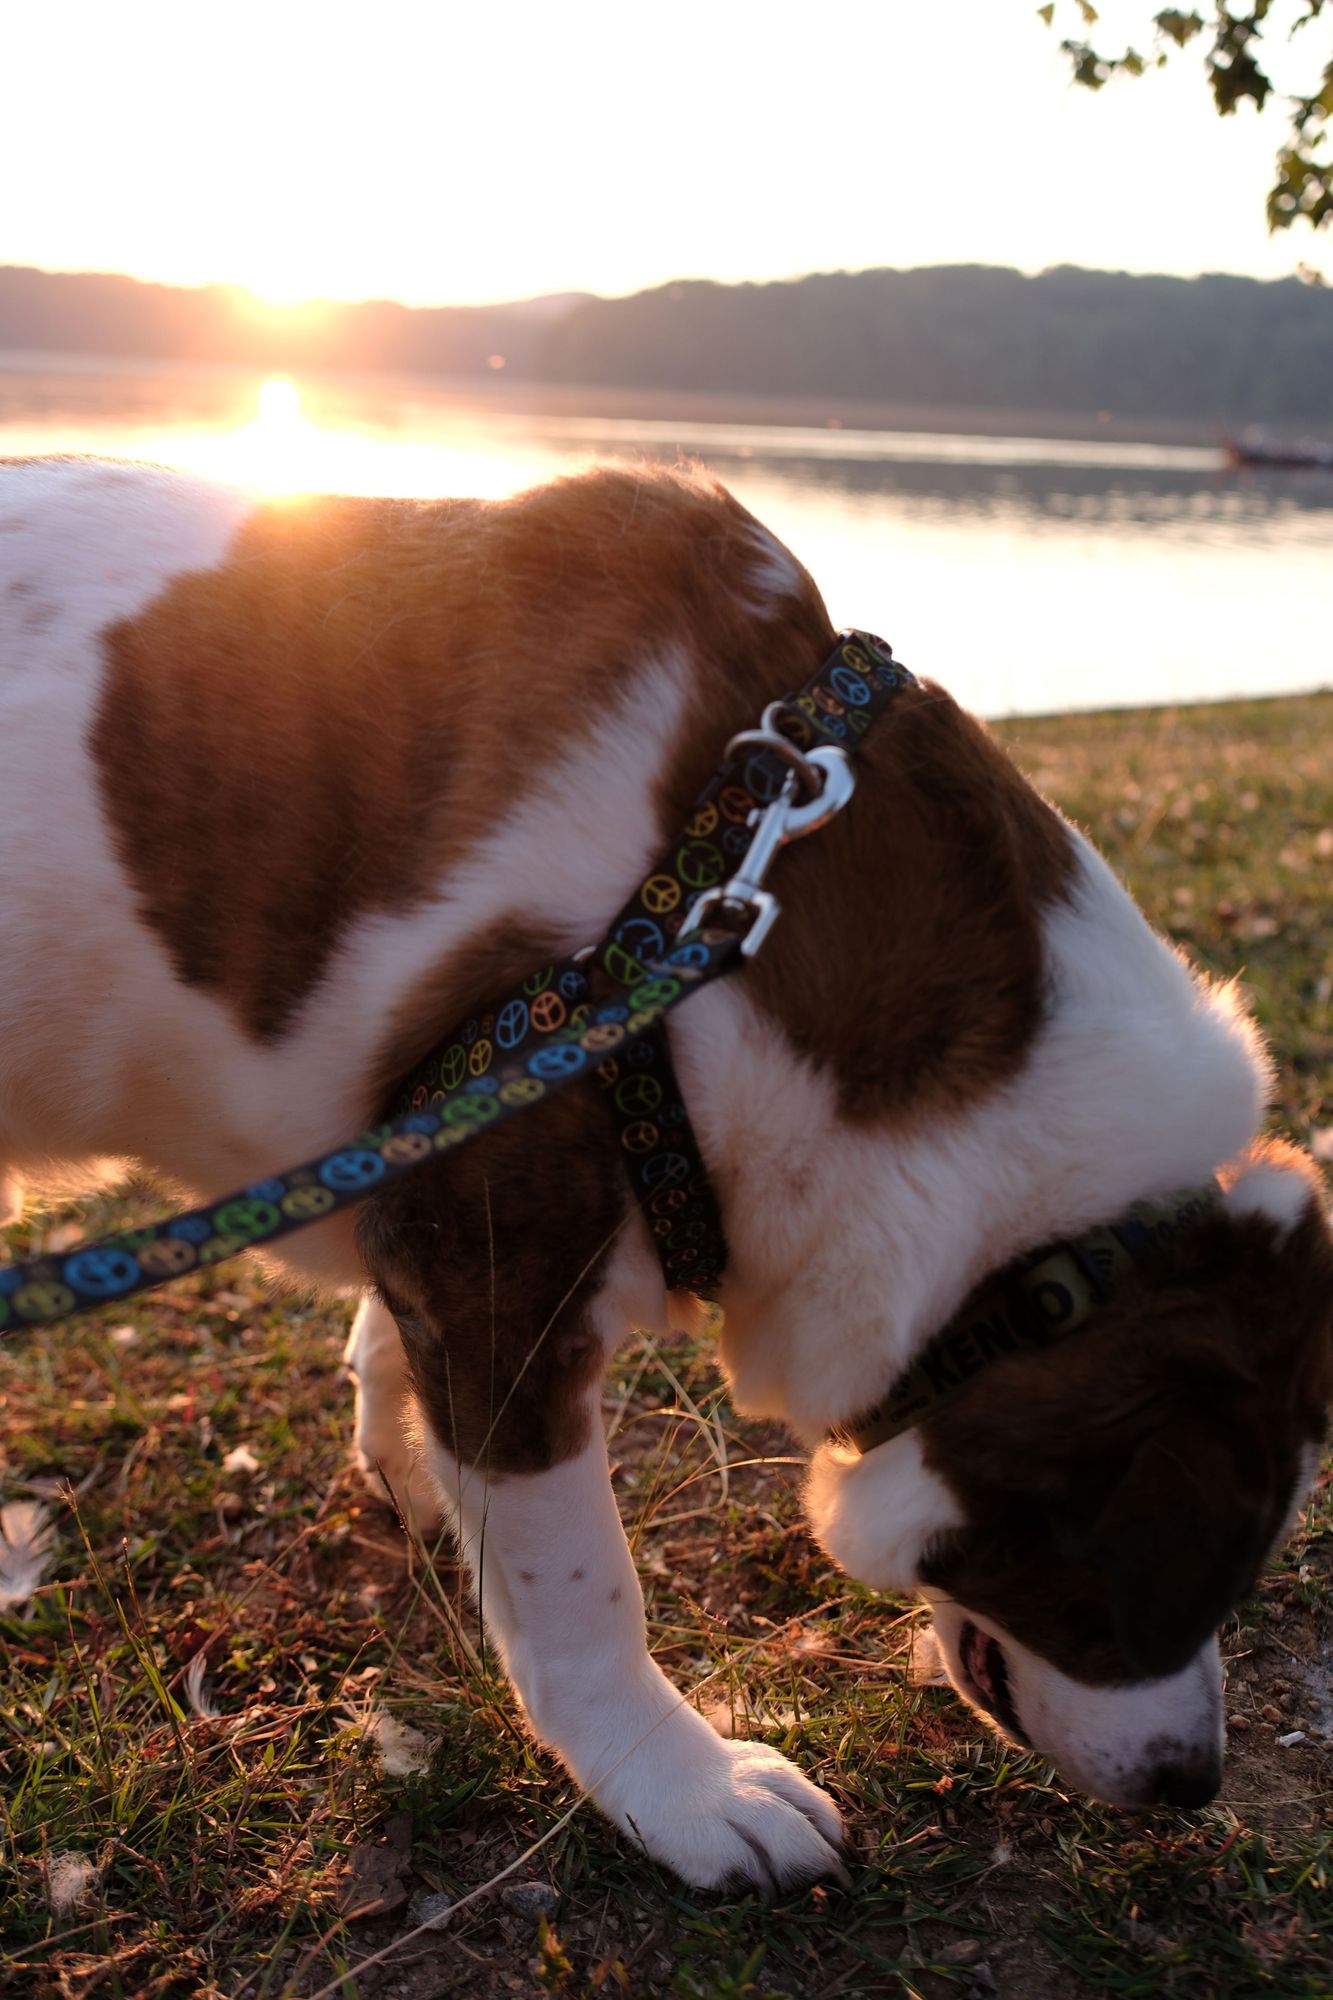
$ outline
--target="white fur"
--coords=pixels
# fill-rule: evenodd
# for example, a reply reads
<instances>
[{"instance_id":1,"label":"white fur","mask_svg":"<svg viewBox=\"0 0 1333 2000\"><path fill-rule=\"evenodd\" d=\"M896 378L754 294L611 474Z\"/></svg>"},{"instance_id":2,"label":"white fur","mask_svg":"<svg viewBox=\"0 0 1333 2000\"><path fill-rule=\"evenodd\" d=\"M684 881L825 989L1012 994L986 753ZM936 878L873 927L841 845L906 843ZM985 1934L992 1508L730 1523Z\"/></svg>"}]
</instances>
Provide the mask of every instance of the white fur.
<instances>
[{"instance_id":1,"label":"white fur","mask_svg":"<svg viewBox=\"0 0 1333 2000\"><path fill-rule=\"evenodd\" d=\"M845 1445L821 1444L813 1455L804 1498L812 1529L822 1546L848 1573L877 1590L912 1590L929 1543L949 1527L962 1526L965 1517L950 1489L925 1462L919 1432L911 1430L864 1455Z\"/></svg>"},{"instance_id":2,"label":"white fur","mask_svg":"<svg viewBox=\"0 0 1333 2000\"><path fill-rule=\"evenodd\" d=\"M900 1132L846 1127L830 1079L797 1056L761 1019L740 979L715 984L672 1017L671 1035L682 1085L727 1218L729 1260L722 1348L741 1407L790 1422L808 1444L873 1404L983 1275L1038 1242L1084 1229L1133 1202L1203 1179L1251 1139L1266 1097L1267 1067L1257 1038L1224 989L1210 989L1154 934L1100 856L1079 839L1077 892L1046 919L1048 1017L1020 1074L963 1113ZM778 921L799 923L800 910L788 908Z\"/></svg>"},{"instance_id":3,"label":"white fur","mask_svg":"<svg viewBox=\"0 0 1333 2000\"><path fill-rule=\"evenodd\" d=\"M1274 1223L1281 1238L1289 1235L1308 1213L1315 1197L1310 1178L1297 1167L1261 1157L1241 1168L1225 1196L1226 1207L1234 1216L1254 1215Z\"/></svg>"},{"instance_id":4,"label":"white fur","mask_svg":"<svg viewBox=\"0 0 1333 2000\"><path fill-rule=\"evenodd\" d=\"M775 617L799 592L802 579L800 569L790 553L772 532L758 522L746 532L755 556L747 578L746 601L758 616Z\"/></svg>"},{"instance_id":5,"label":"white fur","mask_svg":"<svg viewBox=\"0 0 1333 2000\"><path fill-rule=\"evenodd\" d=\"M955 1688L971 1699L959 1644L964 1622L973 1622L1002 1645L1009 1677L1009 1689L1016 1715L1032 1745L1056 1763L1064 1777L1095 1798L1124 1807L1158 1803L1163 1778L1168 1772L1220 1775L1223 1737L1221 1703L1222 1674L1218 1646L1212 1638L1181 1672L1165 1678L1116 1687L1095 1687L1071 1679L995 1625L927 1592L934 1606L936 1638Z\"/></svg>"}]
</instances>

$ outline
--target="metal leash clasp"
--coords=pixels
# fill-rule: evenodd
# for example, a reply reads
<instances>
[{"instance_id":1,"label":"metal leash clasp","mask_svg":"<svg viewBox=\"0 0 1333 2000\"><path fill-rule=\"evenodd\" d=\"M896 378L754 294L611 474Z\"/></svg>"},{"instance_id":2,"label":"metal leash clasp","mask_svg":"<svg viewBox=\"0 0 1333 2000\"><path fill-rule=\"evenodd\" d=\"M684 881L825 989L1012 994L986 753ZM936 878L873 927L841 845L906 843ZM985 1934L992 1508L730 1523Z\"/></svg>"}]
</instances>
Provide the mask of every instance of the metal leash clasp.
<instances>
[{"instance_id":1,"label":"metal leash clasp","mask_svg":"<svg viewBox=\"0 0 1333 2000\"><path fill-rule=\"evenodd\" d=\"M830 744L805 752L783 734L777 723L785 705L779 701L765 707L759 728L738 733L726 746L727 761L740 751L761 749L777 755L789 767L780 792L769 804L754 807L747 820L755 835L737 872L725 882L704 892L693 905L678 935L682 940L701 928L709 911L726 911L749 917L739 949L744 957L756 955L781 910L779 902L763 885L768 869L783 846L823 827L847 804L855 789L855 774L846 752Z\"/></svg>"}]
</instances>

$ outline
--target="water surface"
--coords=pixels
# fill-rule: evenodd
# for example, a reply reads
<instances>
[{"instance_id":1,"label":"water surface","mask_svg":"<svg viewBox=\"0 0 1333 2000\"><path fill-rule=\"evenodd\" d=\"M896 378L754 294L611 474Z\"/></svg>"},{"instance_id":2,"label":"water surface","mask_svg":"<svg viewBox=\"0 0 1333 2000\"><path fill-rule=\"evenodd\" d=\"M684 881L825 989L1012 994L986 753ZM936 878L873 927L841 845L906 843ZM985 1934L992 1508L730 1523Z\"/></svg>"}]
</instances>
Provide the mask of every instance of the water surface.
<instances>
[{"instance_id":1,"label":"water surface","mask_svg":"<svg viewBox=\"0 0 1333 2000\"><path fill-rule=\"evenodd\" d=\"M789 544L819 581L834 620L878 629L913 668L941 680L967 704L989 715L1306 690L1333 681L1333 475L1229 473L1220 449L1146 443L741 424L526 411L511 384L505 405L421 383L266 382L235 372L0 356L0 454L85 450L179 465L267 491L331 490L372 494L499 496L605 458L698 456Z\"/></svg>"}]
</instances>

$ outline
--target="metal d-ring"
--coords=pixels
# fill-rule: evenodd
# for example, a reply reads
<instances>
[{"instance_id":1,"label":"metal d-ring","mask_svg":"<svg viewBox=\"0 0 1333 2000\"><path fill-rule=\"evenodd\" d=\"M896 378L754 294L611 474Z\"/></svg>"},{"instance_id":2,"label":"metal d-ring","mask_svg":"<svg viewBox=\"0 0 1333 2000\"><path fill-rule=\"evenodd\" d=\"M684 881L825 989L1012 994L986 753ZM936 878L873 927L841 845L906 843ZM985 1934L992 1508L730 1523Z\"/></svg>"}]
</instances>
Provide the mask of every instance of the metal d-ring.
<instances>
[{"instance_id":1,"label":"metal d-ring","mask_svg":"<svg viewBox=\"0 0 1333 2000\"><path fill-rule=\"evenodd\" d=\"M804 751L779 729L778 718L787 711L785 702L780 699L770 702L763 711L759 728L739 732L726 744L725 761L729 763L738 752L750 749L770 752L787 764L800 780L810 799L818 798L824 787L824 779L815 760L817 753Z\"/></svg>"}]
</instances>

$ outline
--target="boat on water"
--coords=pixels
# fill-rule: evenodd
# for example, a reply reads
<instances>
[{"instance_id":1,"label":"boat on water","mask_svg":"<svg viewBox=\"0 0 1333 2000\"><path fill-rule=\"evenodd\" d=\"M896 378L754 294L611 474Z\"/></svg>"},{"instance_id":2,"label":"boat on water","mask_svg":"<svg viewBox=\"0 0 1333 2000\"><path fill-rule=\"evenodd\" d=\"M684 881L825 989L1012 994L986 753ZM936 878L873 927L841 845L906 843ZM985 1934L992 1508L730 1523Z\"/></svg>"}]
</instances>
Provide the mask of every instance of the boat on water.
<instances>
[{"instance_id":1,"label":"boat on water","mask_svg":"<svg viewBox=\"0 0 1333 2000\"><path fill-rule=\"evenodd\" d=\"M1333 471L1333 443L1309 441L1282 443L1260 438L1243 437L1224 439L1224 449L1229 463L1236 467L1255 467Z\"/></svg>"}]
</instances>

